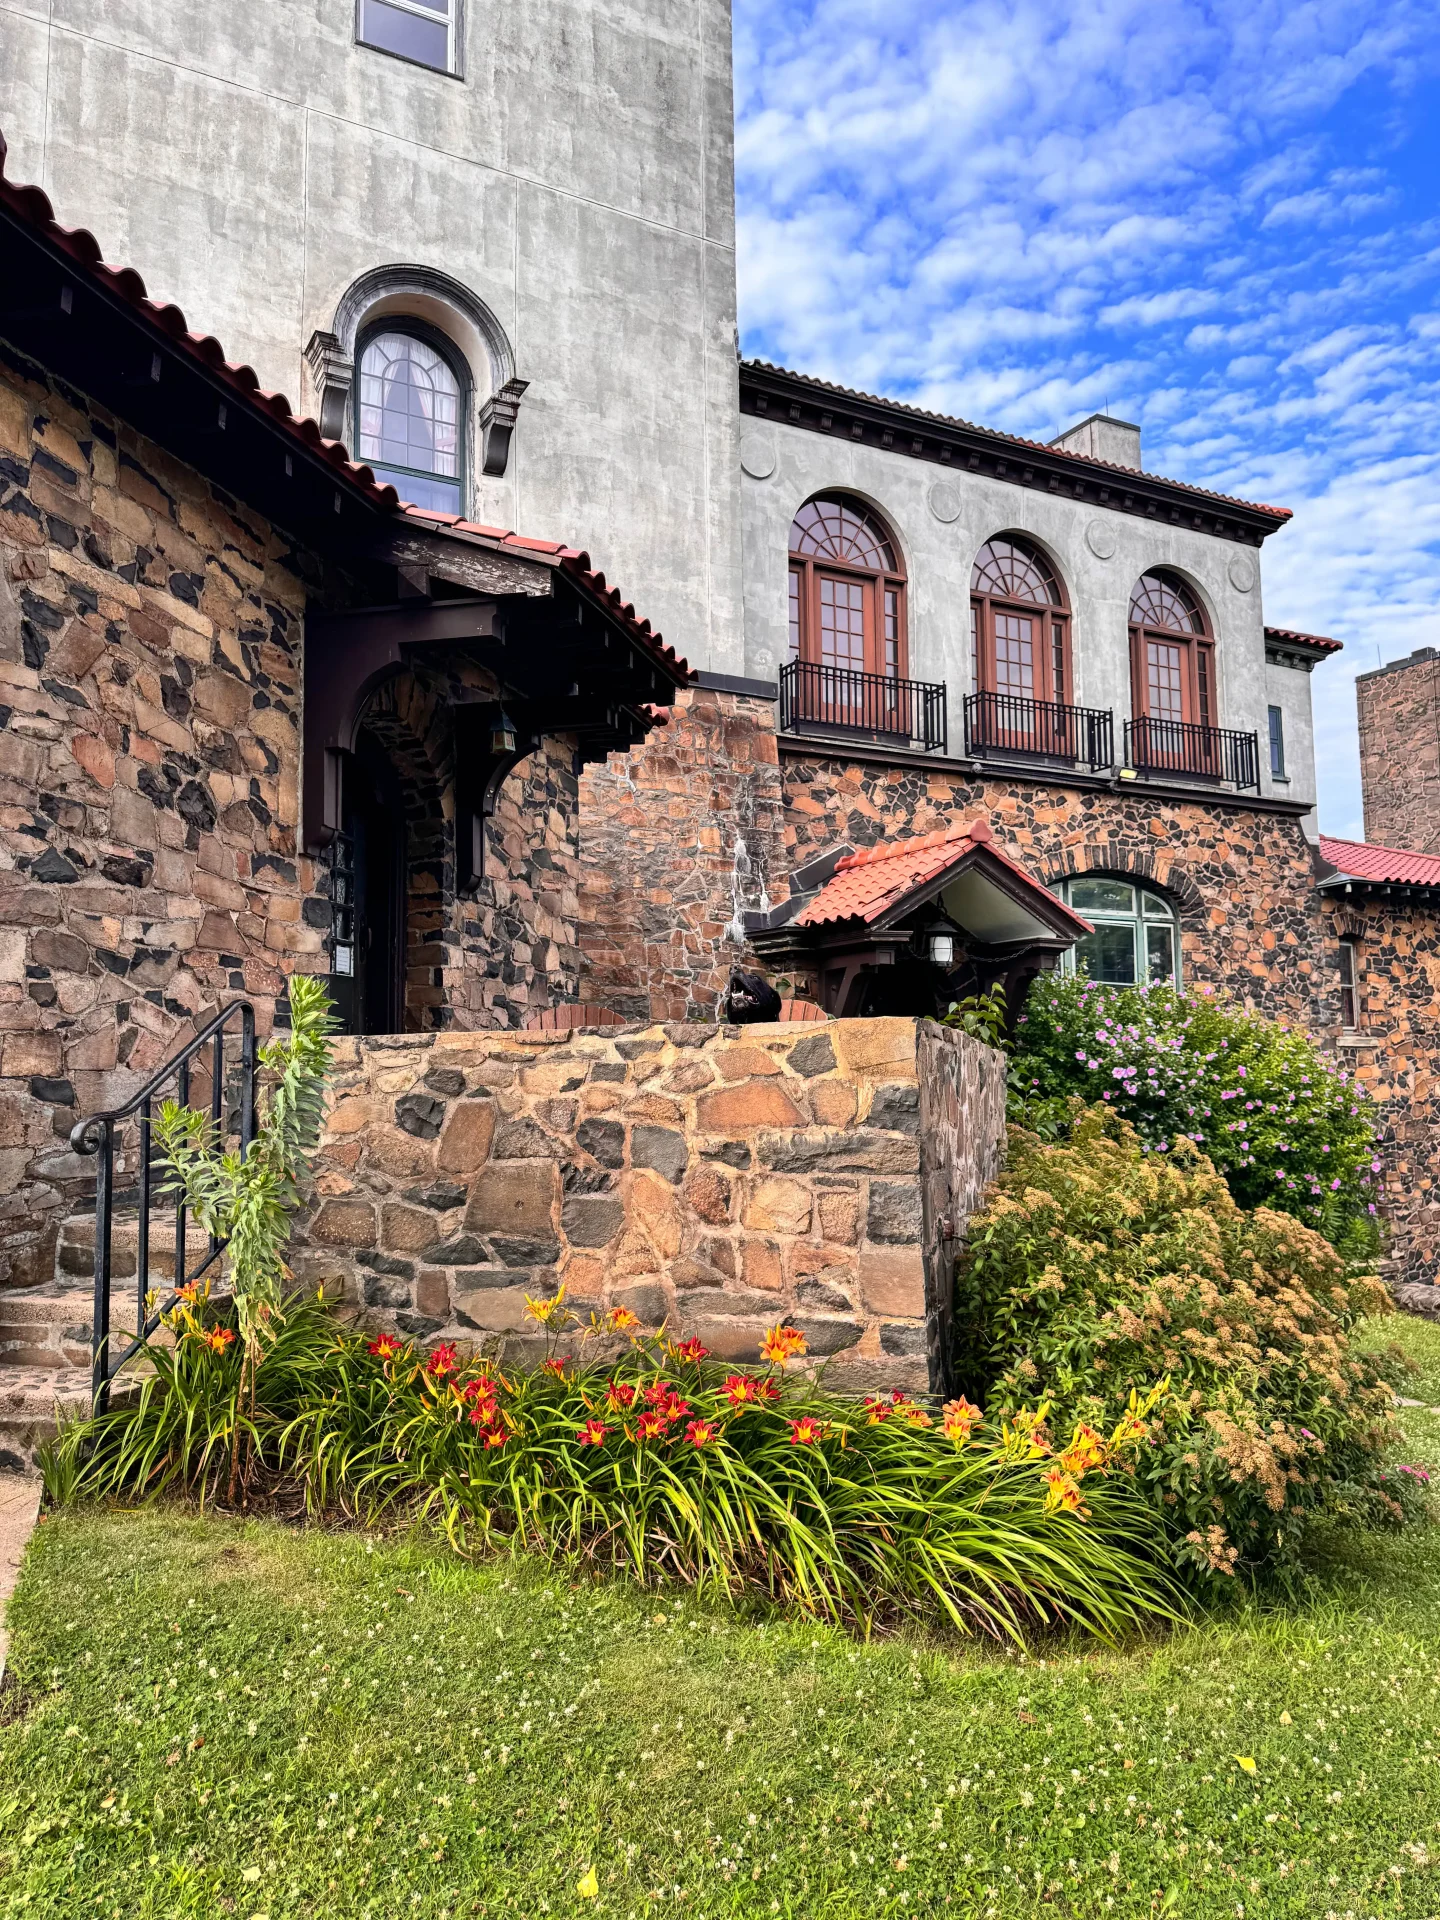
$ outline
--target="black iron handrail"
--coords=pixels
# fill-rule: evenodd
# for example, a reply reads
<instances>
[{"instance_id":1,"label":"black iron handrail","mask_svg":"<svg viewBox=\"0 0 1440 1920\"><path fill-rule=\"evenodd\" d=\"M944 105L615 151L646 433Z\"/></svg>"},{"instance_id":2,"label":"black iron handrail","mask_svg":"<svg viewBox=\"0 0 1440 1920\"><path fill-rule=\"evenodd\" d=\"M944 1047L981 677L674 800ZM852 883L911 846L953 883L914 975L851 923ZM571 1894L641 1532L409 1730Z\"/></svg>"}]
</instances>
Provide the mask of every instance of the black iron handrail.
<instances>
[{"instance_id":1,"label":"black iron handrail","mask_svg":"<svg viewBox=\"0 0 1440 1920\"><path fill-rule=\"evenodd\" d=\"M793 733L815 728L852 733L908 745L918 742L925 751L945 751L948 736L945 686L805 661L790 661L780 672L780 732Z\"/></svg>"},{"instance_id":2,"label":"black iron handrail","mask_svg":"<svg viewBox=\"0 0 1440 1920\"><path fill-rule=\"evenodd\" d=\"M170 1293L163 1305L150 1305L150 1228L152 1107L155 1097L173 1083L178 1103L189 1104L191 1062L209 1042L212 1046L210 1103L212 1124L218 1132L227 1131L225 1104L225 1030L238 1014L240 1027L240 1074L238 1132L242 1155L254 1139L256 1069L255 1018L252 1004L236 1000L222 1009L122 1106L79 1120L70 1133L70 1147L79 1156L97 1155L92 1340L92 1403L98 1413L107 1407L110 1381L156 1330L163 1314L175 1306L180 1287L205 1275L224 1245L211 1235L205 1257L193 1271L186 1271L187 1206L183 1194L176 1199L174 1269ZM114 1156L117 1127L137 1113L139 1147L135 1338L117 1359L110 1356L110 1324L114 1190Z\"/></svg>"},{"instance_id":3,"label":"black iron handrail","mask_svg":"<svg viewBox=\"0 0 1440 1920\"><path fill-rule=\"evenodd\" d=\"M965 739L967 756L982 757L994 752L1083 764L1093 772L1114 765L1114 729L1112 712L983 691L965 698Z\"/></svg>"},{"instance_id":4,"label":"black iron handrail","mask_svg":"<svg viewBox=\"0 0 1440 1920\"><path fill-rule=\"evenodd\" d=\"M1139 772L1175 774L1229 784L1241 790L1260 788L1258 734L1143 716L1125 724L1125 763Z\"/></svg>"}]
</instances>

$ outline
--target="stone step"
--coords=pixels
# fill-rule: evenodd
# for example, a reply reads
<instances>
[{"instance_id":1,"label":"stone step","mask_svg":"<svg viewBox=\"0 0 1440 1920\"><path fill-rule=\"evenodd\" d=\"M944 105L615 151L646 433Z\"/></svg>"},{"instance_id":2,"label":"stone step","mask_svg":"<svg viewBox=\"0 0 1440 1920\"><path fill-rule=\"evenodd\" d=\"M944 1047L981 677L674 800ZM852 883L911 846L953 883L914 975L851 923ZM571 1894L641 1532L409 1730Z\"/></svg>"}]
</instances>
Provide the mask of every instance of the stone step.
<instances>
[{"instance_id":1,"label":"stone step","mask_svg":"<svg viewBox=\"0 0 1440 1920\"><path fill-rule=\"evenodd\" d=\"M27 1472L35 1469L40 1446L54 1435L60 1420L86 1414L90 1405L89 1375L76 1368L0 1364L0 1472Z\"/></svg>"},{"instance_id":2,"label":"stone step","mask_svg":"<svg viewBox=\"0 0 1440 1920\"><path fill-rule=\"evenodd\" d=\"M89 1368L93 1302L89 1290L46 1287L0 1291L0 1365ZM137 1309L132 1289L124 1287L112 1297L110 1319L111 1335L126 1345L133 1334ZM162 1331L154 1337L166 1341L170 1336Z\"/></svg>"}]
</instances>

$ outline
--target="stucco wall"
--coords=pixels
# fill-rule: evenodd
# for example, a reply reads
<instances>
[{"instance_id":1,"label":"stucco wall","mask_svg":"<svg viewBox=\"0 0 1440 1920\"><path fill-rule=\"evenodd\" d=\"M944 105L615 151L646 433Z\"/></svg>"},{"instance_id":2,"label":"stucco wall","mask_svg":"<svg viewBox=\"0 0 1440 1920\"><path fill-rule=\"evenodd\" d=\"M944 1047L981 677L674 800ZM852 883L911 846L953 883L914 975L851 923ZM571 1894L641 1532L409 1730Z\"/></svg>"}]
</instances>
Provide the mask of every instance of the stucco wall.
<instances>
[{"instance_id":1,"label":"stucco wall","mask_svg":"<svg viewBox=\"0 0 1440 1920\"><path fill-rule=\"evenodd\" d=\"M1291 720L1290 784L1272 783L1266 746L1267 706L1275 696L1265 658L1260 551L1217 536L914 459L900 453L748 417L744 422L742 508L746 673L774 678L788 655L787 559L789 526L800 505L820 490L844 490L878 507L896 535L908 574L909 676L947 686L951 753L963 752L963 703L970 686L970 581L975 555L987 539L1007 531L1023 531L1048 551L1064 580L1072 610L1073 701L1114 713L1116 754L1122 749L1122 723L1132 715L1128 621L1130 594L1140 574L1156 565L1174 569L1197 587L1216 638L1220 725L1260 735L1262 792L1313 803L1315 792L1307 675L1290 671L1281 697Z\"/></svg>"},{"instance_id":2,"label":"stucco wall","mask_svg":"<svg viewBox=\"0 0 1440 1920\"><path fill-rule=\"evenodd\" d=\"M459 1034L341 1042L315 1211L295 1247L296 1271L363 1307L370 1318L425 1339L445 1334L522 1356L535 1345L524 1299L552 1296L560 1285L583 1318L612 1304L630 1307L646 1326L697 1336L720 1357L753 1362L764 1331L781 1319L805 1331L812 1361L832 1360L835 1379L849 1390L927 1386L925 1206L947 1195L951 1243L997 1167L1003 1123L1004 1057L965 1035L943 1034L939 1051L951 1071L930 1102L936 1114L929 1191L922 1202L917 1021L885 1019L744 1027L677 1025L575 1034Z\"/></svg>"},{"instance_id":3,"label":"stucco wall","mask_svg":"<svg viewBox=\"0 0 1440 1920\"><path fill-rule=\"evenodd\" d=\"M419 265L451 275L488 306L508 334L527 392L504 478L475 480L477 519L584 546L687 658L740 672L731 67L728 0L626 6L618 0L466 0L464 78L438 74L354 44L355 0L291 0L261 8L156 4L156 0L55 0L43 8L0 8L0 55L10 176L43 184L66 223L91 227L108 259L130 265L272 387L311 407L301 356L313 330L333 330L340 298L359 276L384 265Z\"/></svg>"}]
</instances>

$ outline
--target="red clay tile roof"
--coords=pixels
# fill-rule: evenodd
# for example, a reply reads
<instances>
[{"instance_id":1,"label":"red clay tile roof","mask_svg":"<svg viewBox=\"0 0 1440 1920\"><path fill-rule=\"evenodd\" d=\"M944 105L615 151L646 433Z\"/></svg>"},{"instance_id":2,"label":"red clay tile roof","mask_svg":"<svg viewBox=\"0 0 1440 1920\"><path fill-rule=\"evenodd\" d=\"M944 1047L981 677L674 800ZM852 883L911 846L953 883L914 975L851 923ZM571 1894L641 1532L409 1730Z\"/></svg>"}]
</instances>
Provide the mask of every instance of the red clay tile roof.
<instances>
[{"instance_id":1,"label":"red clay tile roof","mask_svg":"<svg viewBox=\"0 0 1440 1920\"><path fill-rule=\"evenodd\" d=\"M1358 880L1440 888L1440 856L1417 853L1373 844L1334 839L1321 835L1318 843L1321 857L1345 876Z\"/></svg>"},{"instance_id":2,"label":"red clay tile roof","mask_svg":"<svg viewBox=\"0 0 1440 1920\"><path fill-rule=\"evenodd\" d=\"M1014 874L1030 889L1045 896L1048 909L1073 923L1077 939L1093 931L1088 922L1074 913L996 846L989 824L983 818L925 835L887 842L847 856L838 863L834 876L796 917L796 926L813 926L856 918L872 924L925 885L981 847Z\"/></svg>"},{"instance_id":3,"label":"red clay tile roof","mask_svg":"<svg viewBox=\"0 0 1440 1920\"><path fill-rule=\"evenodd\" d=\"M1293 518L1292 510L1244 500L1158 475L1152 475L1050 443L1039 442L879 396L847 387L765 361L742 361L742 370L748 367L804 382L808 386L846 398L882 406L904 417L928 421L942 426L983 434L992 439L1070 460L1082 467L1123 474L1133 474L1155 480L1184 493L1238 507L1272 518L1279 525Z\"/></svg>"},{"instance_id":4,"label":"red clay tile roof","mask_svg":"<svg viewBox=\"0 0 1440 1920\"><path fill-rule=\"evenodd\" d=\"M623 627L633 639L673 674L693 679L693 672L683 658L652 627L648 619L639 619L632 603L624 600L619 589L608 585L605 574L593 568L589 553L554 542L535 540L507 530L468 521L451 514L406 504L400 509L408 519L435 525L438 529L490 547L552 560Z\"/></svg>"},{"instance_id":5,"label":"red clay tile roof","mask_svg":"<svg viewBox=\"0 0 1440 1920\"><path fill-rule=\"evenodd\" d=\"M1266 640L1295 643L1328 653L1337 652L1343 649L1343 643L1333 638L1266 625L1263 632Z\"/></svg>"},{"instance_id":6,"label":"red clay tile roof","mask_svg":"<svg viewBox=\"0 0 1440 1920\"><path fill-rule=\"evenodd\" d=\"M426 512L402 502L394 486L377 483L371 467L351 461L344 443L324 439L316 421L296 414L286 395L263 391L253 368L228 362L219 340L191 332L179 306L151 301L142 277L133 268L106 265L97 240L85 229L68 229L56 222L51 201L42 189L5 178L7 144L0 132L0 205L40 232L82 270L141 312L178 347L226 382L243 402L267 413L311 451L319 453L343 480L381 510L397 511L464 534L478 535L512 550L552 557L650 653L670 670L688 676L691 669L605 580L582 550L460 520L458 516Z\"/></svg>"}]
</instances>

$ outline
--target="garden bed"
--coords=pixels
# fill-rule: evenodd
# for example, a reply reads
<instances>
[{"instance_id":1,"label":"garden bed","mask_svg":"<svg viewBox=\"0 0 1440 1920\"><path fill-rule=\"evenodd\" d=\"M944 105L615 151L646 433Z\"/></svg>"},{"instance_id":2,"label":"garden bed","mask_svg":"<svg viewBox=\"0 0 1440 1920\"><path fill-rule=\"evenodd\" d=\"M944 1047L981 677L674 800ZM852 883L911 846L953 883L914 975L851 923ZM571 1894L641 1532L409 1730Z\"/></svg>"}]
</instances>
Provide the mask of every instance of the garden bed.
<instances>
[{"instance_id":1,"label":"garden bed","mask_svg":"<svg viewBox=\"0 0 1440 1920\"><path fill-rule=\"evenodd\" d=\"M524 1558L468 1567L439 1547L375 1534L332 1534L158 1507L133 1513L80 1508L47 1517L32 1544L12 1613L16 1644L0 1727L0 1915L238 1915L240 1920L576 1913L850 1920L857 1914L1233 1917L1431 1916L1440 1905L1427 1850L1437 1848L1435 1695L1440 1682L1440 1532L1366 1538L1363 1559L1331 1568L1308 1604L1185 1629L1124 1651L1042 1644L1027 1656L899 1639L868 1646L825 1626L752 1620L615 1583L571 1582ZM1406 1329L1408 1341L1440 1380L1440 1329Z\"/></svg>"}]
</instances>

